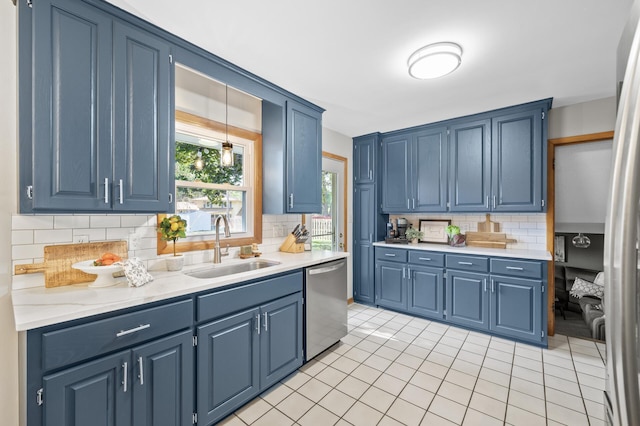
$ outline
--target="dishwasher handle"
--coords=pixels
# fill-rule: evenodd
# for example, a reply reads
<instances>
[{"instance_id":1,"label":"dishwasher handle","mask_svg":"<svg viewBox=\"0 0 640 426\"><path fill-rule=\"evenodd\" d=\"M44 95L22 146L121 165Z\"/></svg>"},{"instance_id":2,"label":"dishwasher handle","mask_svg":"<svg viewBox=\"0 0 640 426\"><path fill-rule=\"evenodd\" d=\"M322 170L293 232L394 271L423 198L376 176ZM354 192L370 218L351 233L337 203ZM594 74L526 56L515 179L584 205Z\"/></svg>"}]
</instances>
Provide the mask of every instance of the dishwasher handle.
<instances>
[{"instance_id":1,"label":"dishwasher handle","mask_svg":"<svg viewBox=\"0 0 640 426\"><path fill-rule=\"evenodd\" d=\"M339 269L345 266L346 262L345 263L344 261L337 264L325 267L313 268L308 269L308 271L309 275L313 275L326 273L334 271Z\"/></svg>"}]
</instances>

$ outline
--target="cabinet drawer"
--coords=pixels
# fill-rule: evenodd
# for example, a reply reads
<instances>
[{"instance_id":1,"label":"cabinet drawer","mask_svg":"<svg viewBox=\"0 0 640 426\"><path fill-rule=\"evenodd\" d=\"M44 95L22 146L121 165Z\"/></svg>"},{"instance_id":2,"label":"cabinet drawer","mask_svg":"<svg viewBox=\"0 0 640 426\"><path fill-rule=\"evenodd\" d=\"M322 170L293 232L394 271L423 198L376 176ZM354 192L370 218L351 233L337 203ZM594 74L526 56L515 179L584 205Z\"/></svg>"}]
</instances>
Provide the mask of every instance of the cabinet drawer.
<instances>
[{"instance_id":1,"label":"cabinet drawer","mask_svg":"<svg viewBox=\"0 0 640 426\"><path fill-rule=\"evenodd\" d=\"M376 247L375 252L376 256L376 260L390 261L395 262L400 262L405 263L407 260L407 249L400 249Z\"/></svg>"},{"instance_id":2,"label":"cabinet drawer","mask_svg":"<svg viewBox=\"0 0 640 426\"><path fill-rule=\"evenodd\" d=\"M193 319L193 303L191 299L138 311L45 333L42 334L43 367L45 371L133 345L191 326Z\"/></svg>"},{"instance_id":3,"label":"cabinet drawer","mask_svg":"<svg viewBox=\"0 0 640 426\"><path fill-rule=\"evenodd\" d=\"M490 264L491 268L490 269L492 274L510 275L511 276L535 278L542 278L543 270L542 262L517 260L511 259L498 259L492 258Z\"/></svg>"},{"instance_id":4,"label":"cabinet drawer","mask_svg":"<svg viewBox=\"0 0 640 426\"><path fill-rule=\"evenodd\" d=\"M472 256L452 255L446 255L446 267L448 268L467 271L480 272L489 272L489 258L485 257Z\"/></svg>"},{"instance_id":5,"label":"cabinet drawer","mask_svg":"<svg viewBox=\"0 0 640 426\"><path fill-rule=\"evenodd\" d=\"M410 250L409 253L409 263L427 266L436 267L444 267L444 254L426 251L416 250Z\"/></svg>"},{"instance_id":6,"label":"cabinet drawer","mask_svg":"<svg viewBox=\"0 0 640 426\"><path fill-rule=\"evenodd\" d=\"M303 283L303 278L302 271L290 274L272 278L200 296L197 299L197 322L218 318L238 311L247 309L290 294L302 291Z\"/></svg>"}]
</instances>

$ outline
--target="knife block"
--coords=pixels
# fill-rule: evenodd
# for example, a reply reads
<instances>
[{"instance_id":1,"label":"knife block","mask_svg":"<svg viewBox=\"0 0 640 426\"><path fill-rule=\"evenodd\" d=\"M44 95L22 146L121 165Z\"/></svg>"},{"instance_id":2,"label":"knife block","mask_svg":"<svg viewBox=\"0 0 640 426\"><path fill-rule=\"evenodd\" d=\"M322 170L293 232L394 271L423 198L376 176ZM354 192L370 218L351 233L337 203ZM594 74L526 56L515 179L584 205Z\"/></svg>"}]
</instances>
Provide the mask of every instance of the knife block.
<instances>
[{"instance_id":1,"label":"knife block","mask_svg":"<svg viewBox=\"0 0 640 426\"><path fill-rule=\"evenodd\" d=\"M293 234L289 234L280 247L280 251L290 253L300 253L304 252L304 243L296 243L296 238Z\"/></svg>"}]
</instances>

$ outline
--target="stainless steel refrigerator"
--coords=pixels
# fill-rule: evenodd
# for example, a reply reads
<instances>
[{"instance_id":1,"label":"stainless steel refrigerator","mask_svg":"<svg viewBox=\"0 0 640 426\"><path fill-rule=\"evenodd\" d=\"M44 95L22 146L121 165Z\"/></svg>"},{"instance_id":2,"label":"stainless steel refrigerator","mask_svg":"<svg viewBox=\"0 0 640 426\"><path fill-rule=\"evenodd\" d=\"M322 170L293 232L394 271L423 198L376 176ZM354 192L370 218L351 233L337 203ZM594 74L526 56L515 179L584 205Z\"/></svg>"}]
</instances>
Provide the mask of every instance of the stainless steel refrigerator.
<instances>
[{"instance_id":1,"label":"stainless steel refrigerator","mask_svg":"<svg viewBox=\"0 0 640 426\"><path fill-rule=\"evenodd\" d=\"M640 33L638 25L640 13L640 4L637 0L632 7L630 18L620 41L617 58L618 84L618 106L613 148L613 168L610 197L605 228L605 298L607 354L607 375L604 399L607 425L640 425L640 303L638 243L640 239Z\"/></svg>"}]
</instances>

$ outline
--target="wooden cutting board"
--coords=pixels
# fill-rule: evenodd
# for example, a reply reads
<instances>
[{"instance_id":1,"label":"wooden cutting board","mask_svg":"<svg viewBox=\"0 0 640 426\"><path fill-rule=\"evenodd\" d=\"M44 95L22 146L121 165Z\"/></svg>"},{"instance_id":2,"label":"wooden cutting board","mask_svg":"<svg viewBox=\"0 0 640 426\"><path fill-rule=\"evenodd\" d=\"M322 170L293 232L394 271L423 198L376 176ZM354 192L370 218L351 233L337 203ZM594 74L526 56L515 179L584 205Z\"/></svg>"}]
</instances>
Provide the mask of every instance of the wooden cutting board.
<instances>
[{"instance_id":1,"label":"wooden cutting board","mask_svg":"<svg viewBox=\"0 0 640 426\"><path fill-rule=\"evenodd\" d=\"M71 267L72 264L82 261L96 259L106 252L111 252L123 258L128 257L127 241L108 241L103 242L44 246L44 263L22 264L15 265L15 275L44 272L45 280L45 287L49 288L87 282L92 282L98 277L94 274L88 274Z\"/></svg>"},{"instance_id":2,"label":"wooden cutting board","mask_svg":"<svg viewBox=\"0 0 640 426\"><path fill-rule=\"evenodd\" d=\"M479 232L499 232L499 224L490 220L490 214L486 214L486 220L483 222L478 222L478 226L477 227Z\"/></svg>"},{"instance_id":3,"label":"wooden cutting board","mask_svg":"<svg viewBox=\"0 0 640 426\"><path fill-rule=\"evenodd\" d=\"M500 248L505 249L507 244L516 242L518 241L514 239L506 238L506 233L490 232L466 232L466 245L471 246L493 248Z\"/></svg>"}]
</instances>

